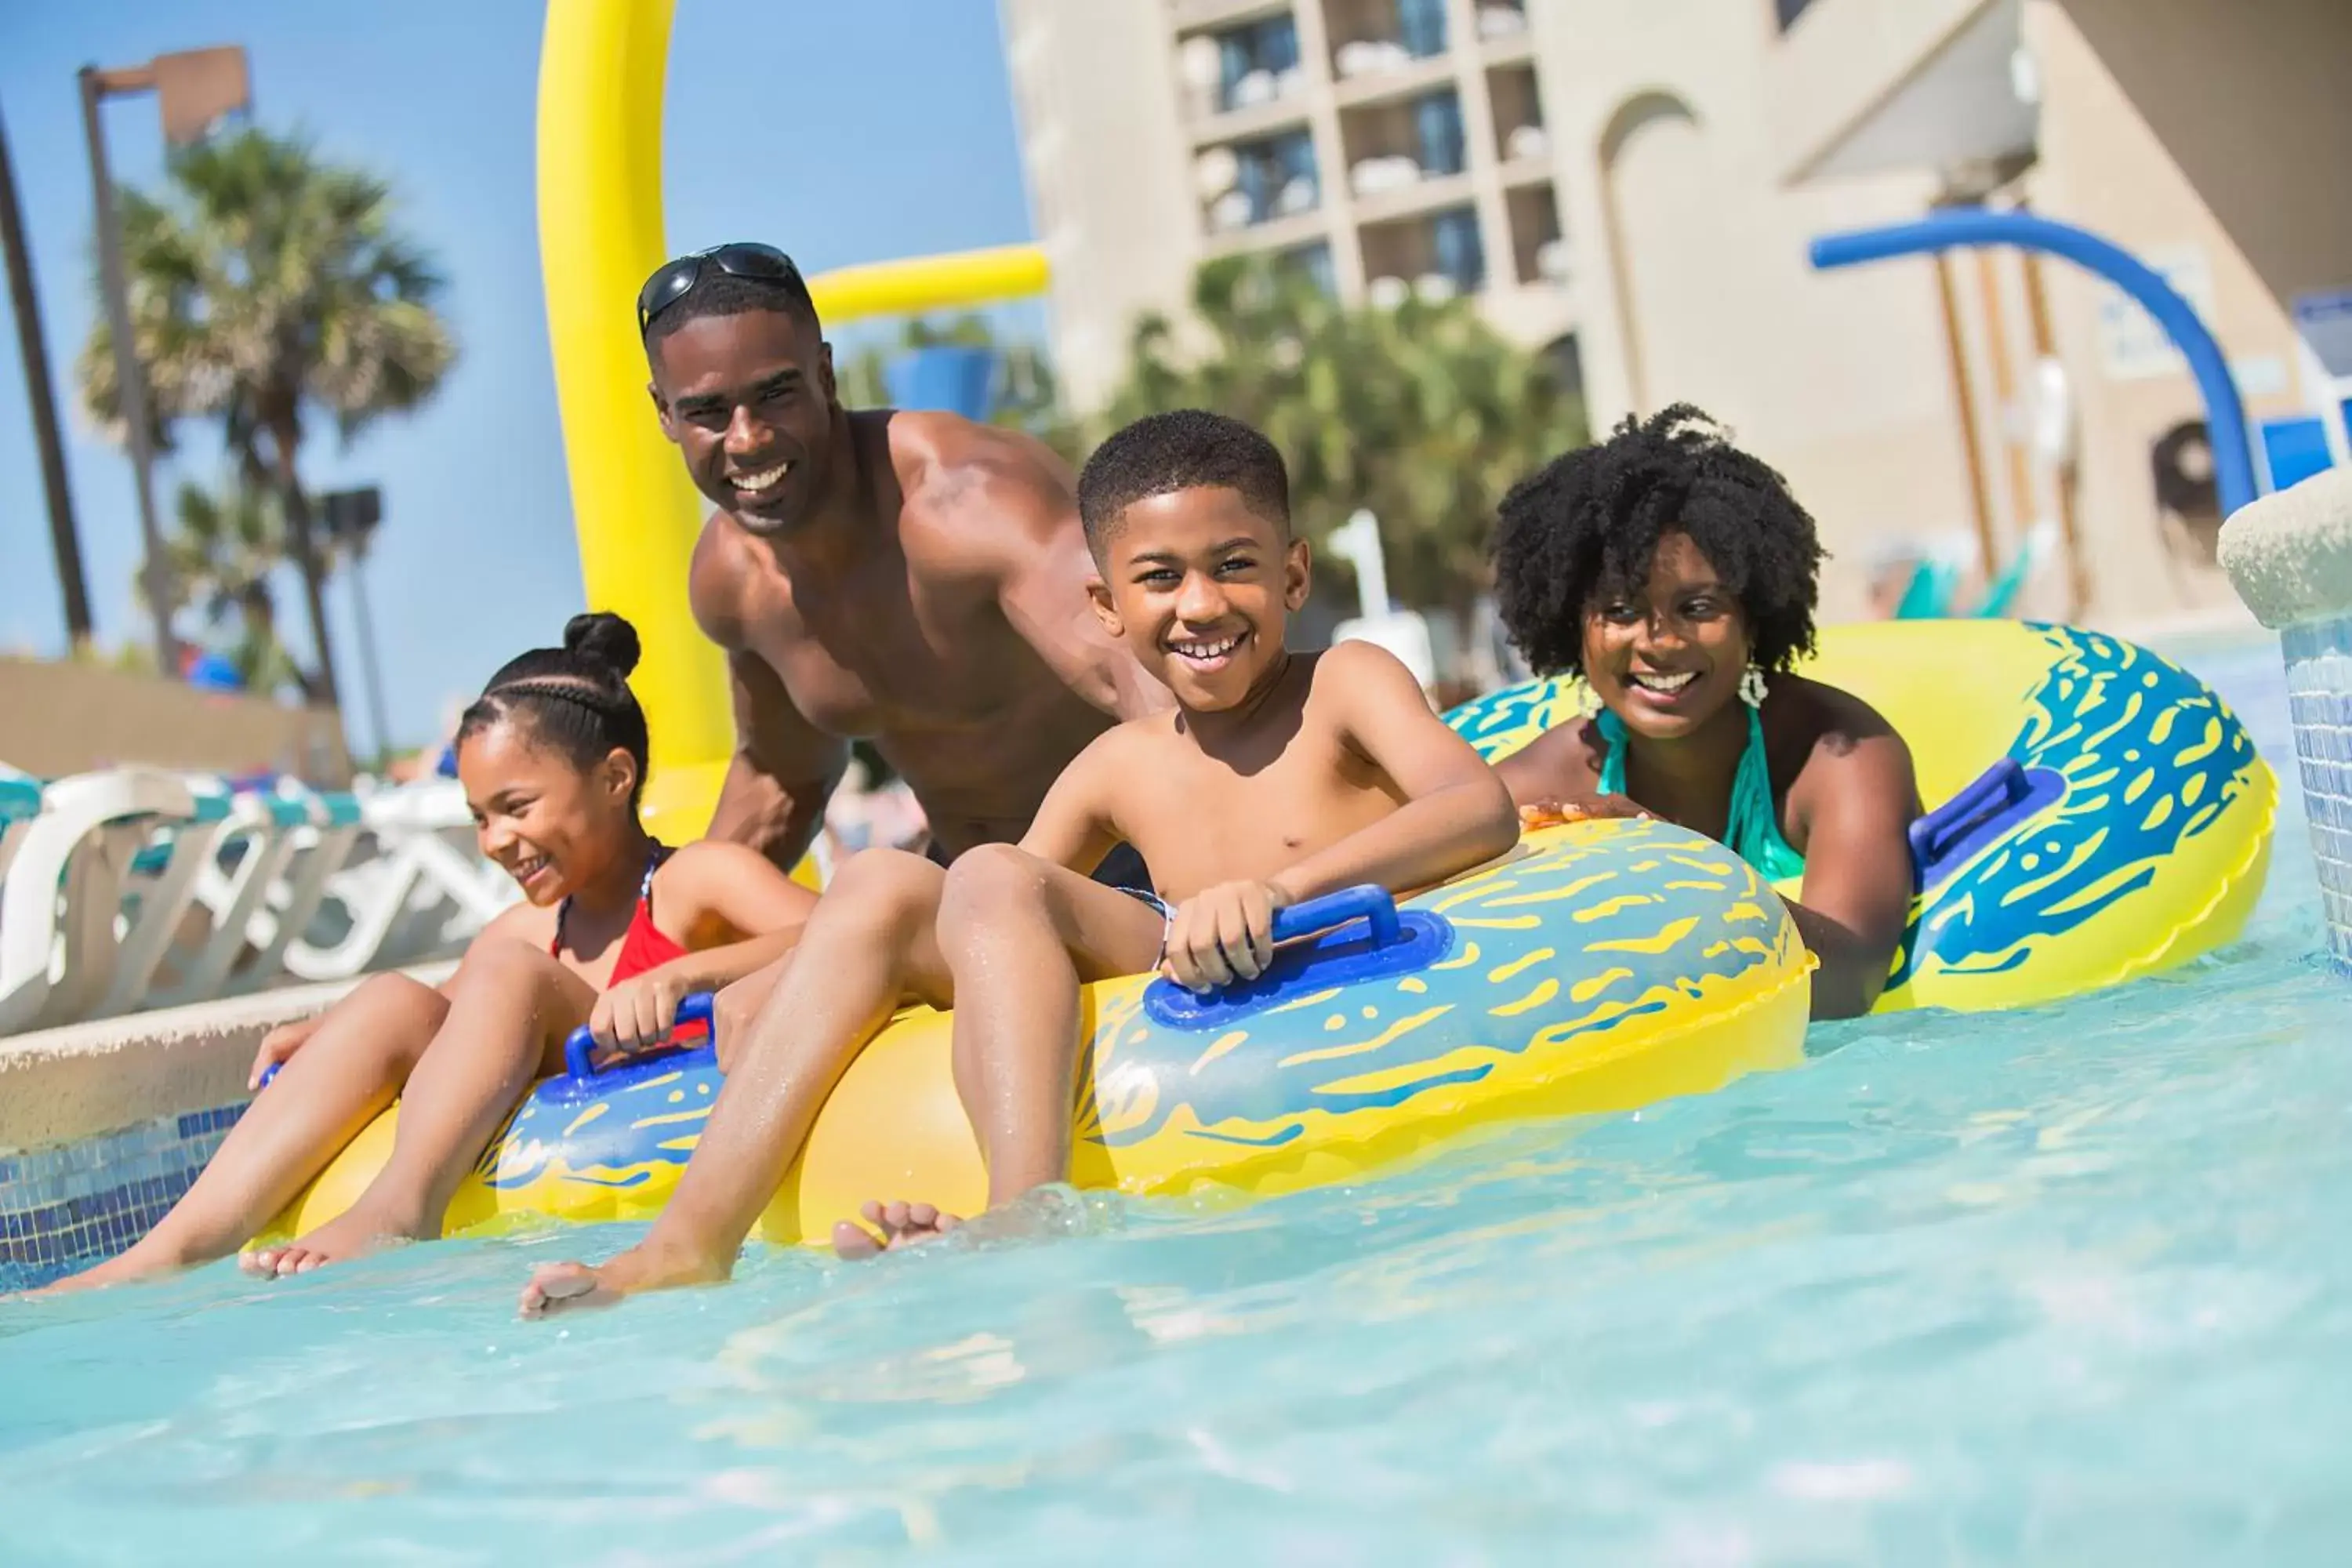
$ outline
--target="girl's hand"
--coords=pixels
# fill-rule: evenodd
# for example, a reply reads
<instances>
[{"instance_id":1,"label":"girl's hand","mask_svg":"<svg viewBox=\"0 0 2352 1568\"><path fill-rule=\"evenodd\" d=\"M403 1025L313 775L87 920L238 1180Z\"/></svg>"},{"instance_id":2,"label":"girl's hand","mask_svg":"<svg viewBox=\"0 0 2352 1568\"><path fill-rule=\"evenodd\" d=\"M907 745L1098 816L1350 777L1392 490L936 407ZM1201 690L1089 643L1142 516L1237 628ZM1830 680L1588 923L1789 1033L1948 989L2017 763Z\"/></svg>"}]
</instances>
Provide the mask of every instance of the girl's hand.
<instances>
[{"instance_id":1,"label":"girl's hand","mask_svg":"<svg viewBox=\"0 0 2352 1568\"><path fill-rule=\"evenodd\" d=\"M679 1003L698 988L691 976L666 964L612 986L597 998L589 1019L590 1031L600 1046L626 1054L656 1048L666 1041L676 1021Z\"/></svg>"},{"instance_id":2,"label":"girl's hand","mask_svg":"<svg viewBox=\"0 0 2352 1568\"><path fill-rule=\"evenodd\" d=\"M289 1059L319 1028L322 1017L314 1017L279 1026L270 1030L261 1041L248 1074L248 1089L258 1092L264 1073Z\"/></svg>"},{"instance_id":3,"label":"girl's hand","mask_svg":"<svg viewBox=\"0 0 2352 1568\"><path fill-rule=\"evenodd\" d=\"M1213 887L1185 901L1175 912L1167 933L1164 969L1176 983L1200 994L1263 973L1273 956L1272 921L1275 911L1291 901L1270 883L1239 880Z\"/></svg>"}]
</instances>

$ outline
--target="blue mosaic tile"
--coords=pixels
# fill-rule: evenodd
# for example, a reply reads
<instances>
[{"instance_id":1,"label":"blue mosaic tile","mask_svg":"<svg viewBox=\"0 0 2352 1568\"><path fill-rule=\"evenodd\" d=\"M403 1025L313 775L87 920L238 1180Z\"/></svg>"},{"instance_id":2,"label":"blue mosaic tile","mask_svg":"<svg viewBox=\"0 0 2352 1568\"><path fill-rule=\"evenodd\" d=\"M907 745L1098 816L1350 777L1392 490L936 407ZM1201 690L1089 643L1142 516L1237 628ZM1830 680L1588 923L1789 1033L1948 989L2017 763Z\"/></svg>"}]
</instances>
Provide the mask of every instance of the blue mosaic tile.
<instances>
[{"instance_id":1,"label":"blue mosaic tile","mask_svg":"<svg viewBox=\"0 0 2352 1568\"><path fill-rule=\"evenodd\" d=\"M246 1108L240 1104L166 1117L58 1149L9 1152L0 1162L0 1290L33 1287L115 1255L135 1242L184 1194Z\"/></svg>"}]
</instances>

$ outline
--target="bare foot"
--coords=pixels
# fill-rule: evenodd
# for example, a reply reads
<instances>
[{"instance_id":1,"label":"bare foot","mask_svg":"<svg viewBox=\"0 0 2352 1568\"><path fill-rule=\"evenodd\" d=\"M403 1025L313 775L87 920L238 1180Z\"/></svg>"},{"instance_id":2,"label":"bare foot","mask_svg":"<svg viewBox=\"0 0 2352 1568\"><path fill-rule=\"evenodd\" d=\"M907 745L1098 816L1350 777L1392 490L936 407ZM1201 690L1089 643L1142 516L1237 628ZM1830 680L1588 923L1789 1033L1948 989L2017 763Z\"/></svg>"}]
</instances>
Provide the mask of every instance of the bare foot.
<instances>
[{"instance_id":1,"label":"bare foot","mask_svg":"<svg viewBox=\"0 0 2352 1568\"><path fill-rule=\"evenodd\" d=\"M963 1223L955 1215L940 1211L929 1204L895 1202L886 1205L869 1200L860 1210L867 1223L880 1231L879 1237L850 1221L838 1222L833 1230L833 1244L837 1255L845 1259L862 1260L889 1251L938 1239L956 1230Z\"/></svg>"},{"instance_id":2,"label":"bare foot","mask_svg":"<svg viewBox=\"0 0 2352 1568\"><path fill-rule=\"evenodd\" d=\"M600 1267L568 1261L539 1266L520 1297L520 1315L526 1319L540 1319L579 1309L608 1307L638 1291L725 1281L730 1271L724 1262L714 1264L688 1259L667 1262L639 1247L622 1253Z\"/></svg>"},{"instance_id":3,"label":"bare foot","mask_svg":"<svg viewBox=\"0 0 2352 1568\"><path fill-rule=\"evenodd\" d=\"M240 1268L258 1277L289 1277L312 1270L326 1264L357 1259L398 1241L436 1239L439 1226L425 1225L412 1215L397 1215L362 1204L285 1245L261 1248L240 1254Z\"/></svg>"}]
</instances>

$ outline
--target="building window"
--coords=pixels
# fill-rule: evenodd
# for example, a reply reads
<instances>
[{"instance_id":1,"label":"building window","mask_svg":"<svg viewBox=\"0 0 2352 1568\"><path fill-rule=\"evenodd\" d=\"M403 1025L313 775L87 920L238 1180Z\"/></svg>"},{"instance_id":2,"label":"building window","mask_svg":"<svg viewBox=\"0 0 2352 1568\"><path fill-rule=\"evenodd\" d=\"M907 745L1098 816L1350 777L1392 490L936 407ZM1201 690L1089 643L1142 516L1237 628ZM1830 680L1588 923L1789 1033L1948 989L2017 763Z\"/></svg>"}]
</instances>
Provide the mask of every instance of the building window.
<instances>
[{"instance_id":1,"label":"building window","mask_svg":"<svg viewBox=\"0 0 2352 1568\"><path fill-rule=\"evenodd\" d=\"M1812 0L1773 0L1780 29L1785 34L1812 4Z\"/></svg>"},{"instance_id":2,"label":"building window","mask_svg":"<svg viewBox=\"0 0 2352 1568\"><path fill-rule=\"evenodd\" d=\"M1273 100L1288 93L1297 83L1301 75L1297 35L1294 18L1286 13L1216 35L1219 56L1219 107L1227 111Z\"/></svg>"},{"instance_id":3,"label":"building window","mask_svg":"<svg viewBox=\"0 0 2352 1568\"><path fill-rule=\"evenodd\" d=\"M1397 0L1399 38L1408 53L1418 59L1444 54L1448 47L1446 0Z\"/></svg>"},{"instance_id":4,"label":"building window","mask_svg":"<svg viewBox=\"0 0 2352 1568\"><path fill-rule=\"evenodd\" d=\"M1464 207L1438 213L1431 219L1435 270L1450 279L1458 291L1466 294L1477 291L1485 282L1486 266L1476 215L1473 208Z\"/></svg>"},{"instance_id":5,"label":"building window","mask_svg":"<svg viewBox=\"0 0 2352 1568\"><path fill-rule=\"evenodd\" d=\"M1417 100L1413 106L1413 125L1418 146L1418 162L1423 179L1460 174L1466 165L1464 124L1458 94L1451 89Z\"/></svg>"},{"instance_id":6,"label":"building window","mask_svg":"<svg viewBox=\"0 0 2352 1568\"><path fill-rule=\"evenodd\" d=\"M1237 145L1234 150L1236 162L1234 185L1212 211L1213 226L1223 230L1251 226L1312 210L1319 204L1319 187L1310 132L1301 130Z\"/></svg>"}]
</instances>

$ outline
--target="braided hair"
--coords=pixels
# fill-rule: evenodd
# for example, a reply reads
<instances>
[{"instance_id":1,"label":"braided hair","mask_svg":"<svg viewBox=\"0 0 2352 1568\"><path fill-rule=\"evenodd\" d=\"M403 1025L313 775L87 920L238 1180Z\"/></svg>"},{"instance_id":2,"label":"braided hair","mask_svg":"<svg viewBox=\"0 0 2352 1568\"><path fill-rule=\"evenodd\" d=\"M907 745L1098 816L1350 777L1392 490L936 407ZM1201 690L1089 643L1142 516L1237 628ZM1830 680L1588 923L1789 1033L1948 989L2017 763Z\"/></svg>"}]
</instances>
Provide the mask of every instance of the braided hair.
<instances>
[{"instance_id":1,"label":"braided hair","mask_svg":"<svg viewBox=\"0 0 2352 1568\"><path fill-rule=\"evenodd\" d=\"M1539 674L1582 673L1582 621L1596 599L1636 588L1646 578L1662 536L1681 531L1703 552L1740 606L1756 665L1777 673L1813 648L1821 549L1813 521L1772 468L1729 444L1722 429L1696 408L1679 403L1643 421L1628 416L1606 442L1565 453L1512 489L1501 504L1494 546L1498 611L1512 642Z\"/></svg>"},{"instance_id":2,"label":"braided hair","mask_svg":"<svg viewBox=\"0 0 2352 1568\"><path fill-rule=\"evenodd\" d=\"M532 648L500 668L459 721L457 743L505 721L526 721L534 740L559 752L583 771L603 761L615 748L626 751L637 765L631 804L635 809L646 782L649 734L645 715L625 678L640 660L640 639L630 623L619 616L599 612L575 616L567 623L562 648Z\"/></svg>"}]
</instances>

